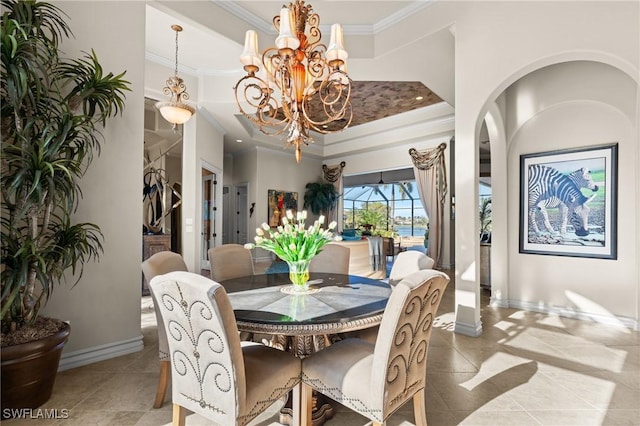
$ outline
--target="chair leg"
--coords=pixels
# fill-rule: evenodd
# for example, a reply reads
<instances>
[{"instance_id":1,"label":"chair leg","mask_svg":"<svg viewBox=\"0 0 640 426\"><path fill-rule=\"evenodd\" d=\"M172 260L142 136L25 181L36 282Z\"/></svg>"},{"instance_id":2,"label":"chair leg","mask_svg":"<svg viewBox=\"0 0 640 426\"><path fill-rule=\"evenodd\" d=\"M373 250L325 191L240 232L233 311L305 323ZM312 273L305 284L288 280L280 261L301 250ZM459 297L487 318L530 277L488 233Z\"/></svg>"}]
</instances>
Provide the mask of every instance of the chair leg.
<instances>
[{"instance_id":1,"label":"chair leg","mask_svg":"<svg viewBox=\"0 0 640 426\"><path fill-rule=\"evenodd\" d=\"M185 426L186 418L186 409L183 407L179 405L174 403L173 406L173 426Z\"/></svg>"},{"instance_id":2,"label":"chair leg","mask_svg":"<svg viewBox=\"0 0 640 426\"><path fill-rule=\"evenodd\" d=\"M312 417L313 395L313 388L305 383L301 383L301 399L300 404L301 408L300 419L300 426L312 426Z\"/></svg>"},{"instance_id":3,"label":"chair leg","mask_svg":"<svg viewBox=\"0 0 640 426\"><path fill-rule=\"evenodd\" d=\"M413 399L414 412L415 422L416 425L427 426L427 421L425 401L425 392L424 388L414 394Z\"/></svg>"},{"instance_id":4,"label":"chair leg","mask_svg":"<svg viewBox=\"0 0 640 426\"><path fill-rule=\"evenodd\" d=\"M160 361L160 375L157 390L155 401L153 407L155 408L159 408L163 405L170 375L170 361Z\"/></svg>"},{"instance_id":5,"label":"chair leg","mask_svg":"<svg viewBox=\"0 0 640 426\"><path fill-rule=\"evenodd\" d=\"M292 396L292 425L301 425L301 418L302 414L301 410L302 404L302 383L300 382L291 390Z\"/></svg>"}]
</instances>

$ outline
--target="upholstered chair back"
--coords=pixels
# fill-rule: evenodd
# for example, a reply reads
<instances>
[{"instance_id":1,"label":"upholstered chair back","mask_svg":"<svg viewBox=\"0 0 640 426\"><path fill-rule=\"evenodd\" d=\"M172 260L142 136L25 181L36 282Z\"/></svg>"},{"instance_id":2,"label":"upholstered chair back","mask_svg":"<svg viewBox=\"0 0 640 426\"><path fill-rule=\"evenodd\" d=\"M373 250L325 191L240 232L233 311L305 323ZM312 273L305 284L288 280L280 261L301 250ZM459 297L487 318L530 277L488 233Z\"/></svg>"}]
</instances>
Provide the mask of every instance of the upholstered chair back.
<instances>
[{"instance_id":1,"label":"upholstered chair back","mask_svg":"<svg viewBox=\"0 0 640 426\"><path fill-rule=\"evenodd\" d=\"M319 272L343 274L349 274L350 248L336 244L328 243L323 248L321 252L312 258L309 267L309 272Z\"/></svg>"},{"instance_id":2,"label":"upholstered chair back","mask_svg":"<svg viewBox=\"0 0 640 426\"><path fill-rule=\"evenodd\" d=\"M383 316L375 346L371 379L372 401L374 406L382 407L382 421L413 396L415 392L425 387L428 348L434 319L449 279L446 274L433 270L422 270L409 275L396 285L391 295Z\"/></svg>"},{"instance_id":3,"label":"upholstered chair back","mask_svg":"<svg viewBox=\"0 0 640 426\"><path fill-rule=\"evenodd\" d=\"M253 259L250 250L245 249L241 244L224 244L222 245L208 249L208 253L211 269L211 279L218 282L239 277L253 275L254 271Z\"/></svg>"},{"instance_id":4,"label":"upholstered chair back","mask_svg":"<svg viewBox=\"0 0 640 426\"><path fill-rule=\"evenodd\" d=\"M375 343L359 338L348 338L337 342L303 360L302 371L303 388L302 405L302 426L312 425L311 409L313 405L310 388L317 391L372 420L374 426L382 425L388 417L409 400L413 399L415 425L427 425L425 398L426 370L429 341L436 314L449 278L445 273L430 269L416 272L403 279L393 290L384 313Z\"/></svg>"},{"instance_id":5,"label":"upholstered chair back","mask_svg":"<svg viewBox=\"0 0 640 426\"><path fill-rule=\"evenodd\" d=\"M142 263L142 271L148 287L150 282L155 276L177 271L188 271L187 267L181 255L170 251L163 251L154 254ZM167 338L162 322L160 312L157 308L157 301L154 300L155 313L157 322L157 326L159 353L160 361L169 360L169 356Z\"/></svg>"},{"instance_id":6,"label":"upholstered chair back","mask_svg":"<svg viewBox=\"0 0 640 426\"><path fill-rule=\"evenodd\" d=\"M159 304L168 338L171 359L172 377L172 397L174 405L174 425L184 425L187 410L197 413L221 425L245 425L284 395L300 382L300 361L291 354L261 345L241 346L233 310L225 290L221 285L203 276L187 272L174 272L156 277L149 284Z\"/></svg>"},{"instance_id":7,"label":"upholstered chair back","mask_svg":"<svg viewBox=\"0 0 640 426\"><path fill-rule=\"evenodd\" d=\"M432 269L434 265L434 260L429 257L425 254L419 251L413 250L410 250L399 253L394 262L389 275L389 284L393 286L395 285L407 276L417 271L427 269Z\"/></svg>"},{"instance_id":8,"label":"upholstered chair back","mask_svg":"<svg viewBox=\"0 0 640 426\"><path fill-rule=\"evenodd\" d=\"M245 387L244 366L239 337L232 308L223 287L202 276L185 272L175 272L153 278L151 285L163 317L172 360L172 402L196 413L208 411L208 417L221 424L233 425L238 414L242 410L246 391Z\"/></svg>"}]
</instances>

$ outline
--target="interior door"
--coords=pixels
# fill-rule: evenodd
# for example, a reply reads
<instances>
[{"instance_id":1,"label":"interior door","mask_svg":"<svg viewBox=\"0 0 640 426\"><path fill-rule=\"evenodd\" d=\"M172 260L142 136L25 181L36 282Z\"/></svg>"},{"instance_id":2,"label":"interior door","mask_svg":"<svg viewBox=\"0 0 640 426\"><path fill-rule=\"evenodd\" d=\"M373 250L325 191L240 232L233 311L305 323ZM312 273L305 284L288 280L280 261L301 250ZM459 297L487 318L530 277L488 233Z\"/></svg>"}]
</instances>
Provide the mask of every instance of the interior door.
<instances>
[{"instance_id":1,"label":"interior door","mask_svg":"<svg viewBox=\"0 0 640 426\"><path fill-rule=\"evenodd\" d=\"M223 224L222 241L223 244L227 244L235 242L233 230L234 215L232 214L233 210L233 206L231 202L231 188L227 185L223 185L223 209L222 220Z\"/></svg>"},{"instance_id":2,"label":"interior door","mask_svg":"<svg viewBox=\"0 0 640 426\"><path fill-rule=\"evenodd\" d=\"M202 212L201 253L201 269L210 269L208 257L208 249L215 246L216 230L216 214L217 210L216 203L216 187L217 185L216 174L209 170L202 168L202 198L203 208Z\"/></svg>"},{"instance_id":3,"label":"interior door","mask_svg":"<svg viewBox=\"0 0 640 426\"><path fill-rule=\"evenodd\" d=\"M236 237L235 242L238 244L244 244L249 242L247 229L248 227L248 216L247 212L248 204L248 189L246 184L236 186L236 221L235 219L236 227Z\"/></svg>"}]
</instances>

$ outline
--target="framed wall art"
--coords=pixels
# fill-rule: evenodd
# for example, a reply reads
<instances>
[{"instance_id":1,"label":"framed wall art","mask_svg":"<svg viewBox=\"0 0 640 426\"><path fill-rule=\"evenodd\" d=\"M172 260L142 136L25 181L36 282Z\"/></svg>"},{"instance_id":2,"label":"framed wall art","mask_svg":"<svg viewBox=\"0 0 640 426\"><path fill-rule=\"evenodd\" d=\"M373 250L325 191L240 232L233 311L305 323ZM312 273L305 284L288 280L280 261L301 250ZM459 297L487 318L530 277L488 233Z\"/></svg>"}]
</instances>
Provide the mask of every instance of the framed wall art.
<instances>
[{"instance_id":1,"label":"framed wall art","mask_svg":"<svg viewBox=\"0 0 640 426\"><path fill-rule=\"evenodd\" d=\"M285 215L287 210L297 211L298 201L298 193L279 190L268 190L268 222L271 227L276 227L282 224L282 219Z\"/></svg>"},{"instance_id":2,"label":"framed wall art","mask_svg":"<svg viewBox=\"0 0 640 426\"><path fill-rule=\"evenodd\" d=\"M519 249L520 253L612 259L617 259L617 143L607 145L520 155L520 204Z\"/></svg>"}]
</instances>

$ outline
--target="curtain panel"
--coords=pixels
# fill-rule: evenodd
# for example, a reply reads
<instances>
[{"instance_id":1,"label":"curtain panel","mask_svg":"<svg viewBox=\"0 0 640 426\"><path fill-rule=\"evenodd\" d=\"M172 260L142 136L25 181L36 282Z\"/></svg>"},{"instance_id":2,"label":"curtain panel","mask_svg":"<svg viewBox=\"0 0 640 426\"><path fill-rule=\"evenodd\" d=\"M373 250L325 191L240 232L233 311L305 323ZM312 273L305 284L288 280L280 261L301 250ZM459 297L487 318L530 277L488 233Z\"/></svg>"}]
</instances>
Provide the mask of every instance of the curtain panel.
<instances>
[{"instance_id":1,"label":"curtain panel","mask_svg":"<svg viewBox=\"0 0 640 426\"><path fill-rule=\"evenodd\" d=\"M419 151L412 147L409 151L414 167L414 173L419 194L429 220L429 243L427 249L427 255L435 261L434 268L441 267L443 247L444 208L445 198L448 190L444 152L447 145L443 143L436 148Z\"/></svg>"}]
</instances>

